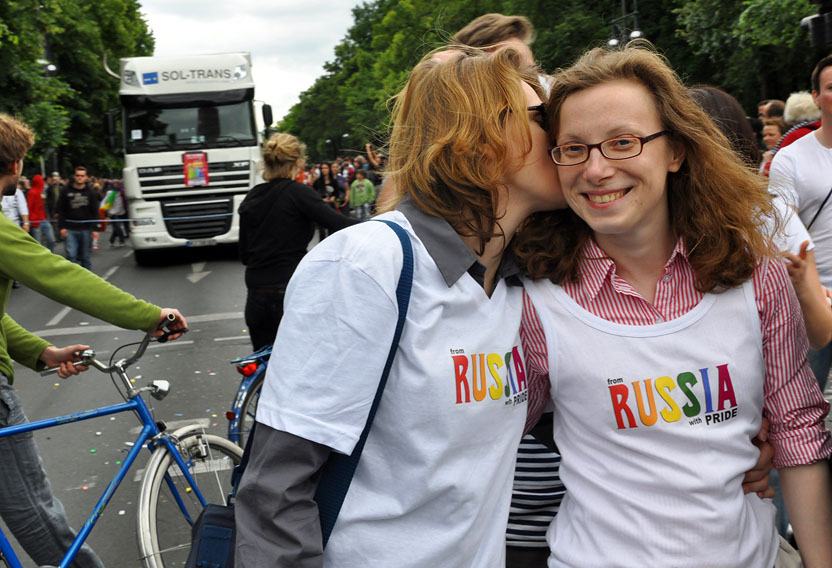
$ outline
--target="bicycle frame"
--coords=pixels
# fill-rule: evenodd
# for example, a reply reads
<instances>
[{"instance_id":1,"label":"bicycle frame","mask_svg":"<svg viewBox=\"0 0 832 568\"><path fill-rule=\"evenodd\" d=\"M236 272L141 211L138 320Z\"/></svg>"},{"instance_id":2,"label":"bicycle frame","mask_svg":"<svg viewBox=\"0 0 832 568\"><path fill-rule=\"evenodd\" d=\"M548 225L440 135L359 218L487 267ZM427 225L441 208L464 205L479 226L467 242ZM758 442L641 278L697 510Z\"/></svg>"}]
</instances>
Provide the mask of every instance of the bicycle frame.
<instances>
[{"instance_id":1,"label":"bicycle frame","mask_svg":"<svg viewBox=\"0 0 832 568\"><path fill-rule=\"evenodd\" d=\"M116 371L128 387L129 400L124 403L8 427L0 428L0 437L5 437L129 411L135 412L142 423L143 427L127 456L99 499L86 521L60 563L59 568L66 568L70 565L139 454L145 445L152 454L160 445L168 449L194 494L202 505L206 506L206 501L191 474L188 466L176 447L171 435L160 431L139 391L133 387L123 369L117 367ZM6 535L0 529L0 557L3 557L10 568L23 568ZM193 523L172 481L166 476L166 481L188 522Z\"/></svg>"},{"instance_id":2,"label":"bicycle frame","mask_svg":"<svg viewBox=\"0 0 832 568\"><path fill-rule=\"evenodd\" d=\"M232 443L240 444L240 412L246 396L251 386L258 377L265 373L267 368L272 349L272 346L267 346L248 356L232 360L231 364L243 366L249 363L257 363L257 369L251 374L247 376L244 373L242 378L230 410L229 417L228 432L227 437Z\"/></svg>"}]
</instances>

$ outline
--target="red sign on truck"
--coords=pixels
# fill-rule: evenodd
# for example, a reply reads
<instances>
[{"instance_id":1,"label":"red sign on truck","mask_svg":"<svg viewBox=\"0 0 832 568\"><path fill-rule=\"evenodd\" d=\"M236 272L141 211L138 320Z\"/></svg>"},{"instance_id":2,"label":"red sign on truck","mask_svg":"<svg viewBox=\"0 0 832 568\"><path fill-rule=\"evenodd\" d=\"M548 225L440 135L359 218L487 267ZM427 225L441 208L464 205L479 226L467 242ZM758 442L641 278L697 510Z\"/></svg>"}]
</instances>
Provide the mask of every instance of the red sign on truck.
<instances>
[{"instance_id":1,"label":"red sign on truck","mask_svg":"<svg viewBox=\"0 0 832 568\"><path fill-rule=\"evenodd\" d=\"M209 182L209 170L206 152L193 152L183 154L183 163L185 182L186 187L206 186Z\"/></svg>"}]
</instances>

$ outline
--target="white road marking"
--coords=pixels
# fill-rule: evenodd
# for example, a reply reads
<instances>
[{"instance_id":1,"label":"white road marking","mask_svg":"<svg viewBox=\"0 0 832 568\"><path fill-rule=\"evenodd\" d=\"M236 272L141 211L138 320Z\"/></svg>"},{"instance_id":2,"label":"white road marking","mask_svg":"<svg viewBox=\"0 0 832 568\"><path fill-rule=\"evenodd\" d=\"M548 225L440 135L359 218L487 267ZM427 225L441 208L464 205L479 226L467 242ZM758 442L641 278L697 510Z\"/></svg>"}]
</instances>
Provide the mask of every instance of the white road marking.
<instances>
[{"instance_id":1,"label":"white road marking","mask_svg":"<svg viewBox=\"0 0 832 568\"><path fill-rule=\"evenodd\" d=\"M115 266L111 267L102 277L103 280L108 280L119 268L118 264Z\"/></svg>"},{"instance_id":2,"label":"white road marking","mask_svg":"<svg viewBox=\"0 0 832 568\"><path fill-rule=\"evenodd\" d=\"M148 349L161 348L166 347L177 346L190 345L194 344L194 341L177 340L167 343L159 344L161 343L155 343L148 345Z\"/></svg>"},{"instance_id":3,"label":"white road marking","mask_svg":"<svg viewBox=\"0 0 832 568\"><path fill-rule=\"evenodd\" d=\"M110 325L100 325L96 326L81 326L49 329L31 332L41 337L48 337L109 332L116 332L122 330L122 328ZM187 322L192 323L242 319L244 316L243 312L227 312L223 313L207 314L192 316L187 316Z\"/></svg>"},{"instance_id":4,"label":"white road marking","mask_svg":"<svg viewBox=\"0 0 832 568\"><path fill-rule=\"evenodd\" d=\"M240 340L242 339L248 341L251 337L247 335L242 335L240 336L226 337L222 337L214 338L214 341L217 342L227 341Z\"/></svg>"},{"instance_id":5,"label":"white road marking","mask_svg":"<svg viewBox=\"0 0 832 568\"><path fill-rule=\"evenodd\" d=\"M56 325L73 309L67 306L61 309L46 325L48 326L52 326ZM112 266L101 278L106 281L118 270L119 266Z\"/></svg>"},{"instance_id":6,"label":"white road marking","mask_svg":"<svg viewBox=\"0 0 832 568\"><path fill-rule=\"evenodd\" d=\"M206 276L212 272L210 271L204 271L205 265L206 267L206 262L201 262L197 263L191 263L192 273L187 275L186 278L188 280L192 283L196 283L202 279Z\"/></svg>"},{"instance_id":7,"label":"white road marking","mask_svg":"<svg viewBox=\"0 0 832 568\"><path fill-rule=\"evenodd\" d=\"M64 307L58 312L56 316L51 319L46 325L49 326L57 325L72 309L69 307Z\"/></svg>"}]
</instances>

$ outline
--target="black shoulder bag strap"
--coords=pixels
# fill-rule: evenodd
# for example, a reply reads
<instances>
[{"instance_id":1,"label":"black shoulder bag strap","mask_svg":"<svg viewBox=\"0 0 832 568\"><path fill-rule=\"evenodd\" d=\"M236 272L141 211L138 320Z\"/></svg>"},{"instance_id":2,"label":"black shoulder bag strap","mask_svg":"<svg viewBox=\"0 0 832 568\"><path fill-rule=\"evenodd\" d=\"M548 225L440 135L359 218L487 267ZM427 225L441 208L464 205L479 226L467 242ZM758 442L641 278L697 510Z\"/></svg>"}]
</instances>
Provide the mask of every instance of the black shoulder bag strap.
<instances>
[{"instance_id":1,"label":"black shoulder bag strap","mask_svg":"<svg viewBox=\"0 0 832 568\"><path fill-rule=\"evenodd\" d=\"M809 231L822 210L832 194L832 189L831 187L828 193L810 222L807 226L807 231Z\"/></svg>"},{"instance_id":2,"label":"black shoulder bag strap","mask_svg":"<svg viewBox=\"0 0 832 568\"><path fill-rule=\"evenodd\" d=\"M321 471L321 476L314 499L318 504L322 533L323 545L326 546L351 483L389 375L404 325L409 303L413 274L413 253L409 236L400 225L386 220L377 220L390 226L395 232L401 243L404 261L396 292L398 307L398 319L392 343L382 375L363 431L351 455L332 453Z\"/></svg>"}]
</instances>

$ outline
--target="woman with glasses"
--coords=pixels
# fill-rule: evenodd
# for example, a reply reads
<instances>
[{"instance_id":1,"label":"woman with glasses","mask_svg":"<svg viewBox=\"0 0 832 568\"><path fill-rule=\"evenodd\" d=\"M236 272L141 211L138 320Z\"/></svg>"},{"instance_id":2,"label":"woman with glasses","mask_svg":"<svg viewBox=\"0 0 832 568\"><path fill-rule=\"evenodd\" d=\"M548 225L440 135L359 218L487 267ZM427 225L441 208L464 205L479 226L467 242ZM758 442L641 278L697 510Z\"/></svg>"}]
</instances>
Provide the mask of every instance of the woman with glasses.
<instances>
[{"instance_id":1,"label":"woman with glasses","mask_svg":"<svg viewBox=\"0 0 832 568\"><path fill-rule=\"evenodd\" d=\"M492 55L451 53L442 61L427 59L415 67L393 110L389 170L397 191L391 209L379 217L404 227L414 250L413 284L406 319L386 386L356 470L325 551L314 496L319 470L332 452L351 454L364 427L397 323L396 286L403 262L401 245L390 227L370 221L340 231L310 251L295 271L286 293L286 308L259 403L251 458L234 505L237 519L236 566L349 567L378 566L504 568L505 538L516 452L526 420L527 386L519 332L523 297L515 264L502 256L517 229L531 213L565 206L550 157L536 77L525 72L517 53L505 48Z\"/></svg>"},{"instance_id":2,"label":"woman with glasses","mask_svg":"<svg viewBox=\"0 0 832 568\"><path fill-rule=\"evenodd\" d=\"M798 305L785 268L760 230L773 213L769 198L758 177L731 152L729 143L692 98L664 60L648 48L630 46L620 51L593 50L555 77L548 113L554 147L551 152L570 211L535 214L515 242L520 259L536 282L528 282L523 331L531 376L546 375L554 408L554 437L562 456L560 473L568 492L547 537L551 548L550 567L668 566L672 567L776 567L790 551L780 550L771 501L742 491L742 476L759 456L752 442L764 414L771 420L770 438L800 550L807 567L832 566L832 497L827 459L832 451L832 438L823 423L828 407L806 362L807 341Z\"/></svg>"}]
</instances>

